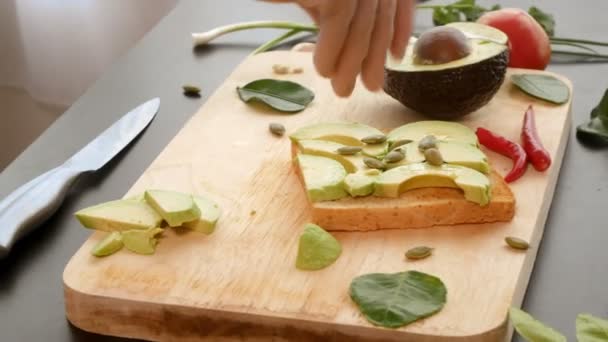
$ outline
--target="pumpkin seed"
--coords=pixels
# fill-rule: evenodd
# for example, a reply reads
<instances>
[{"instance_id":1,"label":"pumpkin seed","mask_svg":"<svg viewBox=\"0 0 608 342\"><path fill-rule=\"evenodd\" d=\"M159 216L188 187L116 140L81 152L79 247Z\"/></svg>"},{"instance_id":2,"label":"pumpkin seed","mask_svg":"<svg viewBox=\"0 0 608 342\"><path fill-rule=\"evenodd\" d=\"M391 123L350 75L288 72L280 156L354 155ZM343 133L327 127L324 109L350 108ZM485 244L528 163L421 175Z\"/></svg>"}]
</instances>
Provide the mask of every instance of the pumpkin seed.
<instances>
[{"instance_id":1,"label":"pumpkin seed","mask_svg":"<svg viewBox=\"0 0 608 342\"><path fill-rule=\"evenodd\" d=\"M272 68L273 68L273 72L276 74L281 74L279 75L286 74L289 72L289 67L285 65L278 64L274 64Z\"/></svg>"},{"instance_id":2,"label":"pumpkin seed","mask_svg":"<svg viewBox=\"0 0 608 342\"><path fill-rule=\"evenodd\" d=\"M427 149L432 148L436 148L437 146L437 138L433 135L427 135L420 140L418 146L419 150L424 151Z\"/></svg>"},{"instance_id":3,"label":"pumpkin seed","mask_svg":"<svg viewBox=\"0 0 608 342\"><path fill-rule=\"evenodd\" d=\"M389 163L395 163L400 161L404 159L405 157L405 155L400 149L389 152L384 158L384 162Z\"/></svg>"},{"instance_id":4,"label":"pumpkin seed","mask_svg":"<svg viewBox=\"0 0 608 342\"><path fill-rule=\"evenodd\" d=\"M408 139L402 139L391 143L389 150L391 150L391 151L401 146L408 144L412 142L412 140Z\"/></svg>"},{"instance_id":5,"label":"pumpkin seed","mask_svg":"<svg viewBox=\"0 0 608 342\"><path fill-rule=\"evenodd\" d=\"M439 150L435 148L431 148L424 150L424 155L427 162L428 163L435 166L439 166L443 164L443 159L441 154Z\"/></svg>"},{"instance_id":6,"label":"pumpkin seed","mask_svg":"<svg viewBox=\"0 0 608 342\"><path fill-rule=\"evenodd\" d=\"M505 238L505 242L512 248L520 250L527 250L529 247L529 243L526 241L522 239L515 237L509 236Z\"/></svg>"},{"instance_id":7,"label":"pumpkin seed","mask_svg":"<svg viewBox=\"0 0 608 342\"><path fill-rule=\"evenodd\" d=\"M367 144L380 144L385 142L387 138L385 135L381 134L376 134L368 136L367 136L361 139L361 141Z\"/></svg>"},{"instance_id":8,"label":"pumpkin seed","mask_svg":"<svg viewBox=\"0 0 608 342\"><path fill-rule=\"evenodd\" d=\"M433 249L429 247L425 246L419 246L409 249L405 254L406 258L416 260L425 258L431 255Z\"/></svg>"},{"instance_id":9,"label":"pumpkin seed","mask_svg":"<svg viewBox=\"0 0 608 342\"><path fill-rule=\"evenodd\" d=\"M277 136L281 136L285 133L286 129L285 128L282 124L278 123L270 123L269 126L269 131L273 134Z\"/></svg>"},{"instance_id":10,"label":"pumpkin seed","mask_svg":"<svg viewBox=\"0 0 608 342\"><path fill-rule=\"evenodd\" d=\"M368 169L370 170L365 170L363 173L368 176L377 176L381 174L381 171L377 169Z\"/></svg>"},{"instance_id":11,"label":"pumpkin seed","mask_svg":"<svg viewBox=\"0 0 608 342\"><path fill-rule=\"evenodd\" d=\"M369 168L382 170L386 169L386 165L381 161L377 159L368 157L367 157L363 159L363 160L366 166L370 167Z\"/></svg>"},{"instance_id":12,"label":"pumpkin seed","mask_svg":"<svg viewBox=\"0 0 608 342\"><path fill-rule=\"evenodd\" d=\"M202 90L198 87L193 85L190 85L186 84L188 85L183 85L182 88L185 95L190 96L199 96L201 91Z\"/></svg>"},{"instance_id":13,"label":"pumpkin seed","mask_svg":"<svg viewBox=\"0 0 608 342\"><path fill-rule=\"evenodd\" d=\"M358 153L362 151L362 148L358 146L344 146L337 149L337 153L341 155L353 155Z\"/></svg>"}]
</instances>

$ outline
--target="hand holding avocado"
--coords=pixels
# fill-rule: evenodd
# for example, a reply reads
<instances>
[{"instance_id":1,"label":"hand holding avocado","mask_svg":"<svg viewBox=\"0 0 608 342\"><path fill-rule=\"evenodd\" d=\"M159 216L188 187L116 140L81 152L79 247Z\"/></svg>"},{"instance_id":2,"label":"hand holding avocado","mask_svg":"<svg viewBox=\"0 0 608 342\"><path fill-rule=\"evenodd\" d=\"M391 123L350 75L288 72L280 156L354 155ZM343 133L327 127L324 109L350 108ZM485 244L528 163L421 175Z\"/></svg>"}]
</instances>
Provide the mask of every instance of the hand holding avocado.
<instances>
[{"instance_id":1,"label":"hand holding avocado","mask_svg":"<svg viewBox=\"0 0 608 342\"><path fill-rule=\"evenodd\" d=\"M337 96L349 96L353 91L357 77L360 73L364 85L370 90L376 91L381 89L384 77L384 67L387 51L399 59L403 56L410 34L414 5L412 0L345 0L341 1L321 0L295 0L307 12L319 27L319 36L317 46L314 53L314 64L320 75L331 79L332 86ZM286 2L280 0L274 2Z\"/></svg>"}]
</instances>

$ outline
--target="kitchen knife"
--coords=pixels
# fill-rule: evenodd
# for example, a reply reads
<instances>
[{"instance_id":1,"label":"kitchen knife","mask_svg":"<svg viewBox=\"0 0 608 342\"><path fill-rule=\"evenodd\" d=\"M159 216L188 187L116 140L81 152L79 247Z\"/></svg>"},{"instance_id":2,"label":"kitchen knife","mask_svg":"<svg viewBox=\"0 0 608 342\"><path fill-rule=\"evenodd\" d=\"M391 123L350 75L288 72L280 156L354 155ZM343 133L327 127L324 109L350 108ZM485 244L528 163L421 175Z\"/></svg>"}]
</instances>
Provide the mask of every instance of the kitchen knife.
<instances>
[{"instance_id":1,"label":"kitchen knife","mask_svg":"<svg viewBox=\"0 0 608 342\"><path fill-rule=\"evenodd\" d=\"M154 98L138 106L113 124L64 163L57 167L48 171L18 188L0 202L0 258L5 257L17 240L33 230L46 220L59 208L72 184L81 174L98 170L106 164L134 139L151 121L159 110L160 98Z\"/></svg>"}]
</instances>

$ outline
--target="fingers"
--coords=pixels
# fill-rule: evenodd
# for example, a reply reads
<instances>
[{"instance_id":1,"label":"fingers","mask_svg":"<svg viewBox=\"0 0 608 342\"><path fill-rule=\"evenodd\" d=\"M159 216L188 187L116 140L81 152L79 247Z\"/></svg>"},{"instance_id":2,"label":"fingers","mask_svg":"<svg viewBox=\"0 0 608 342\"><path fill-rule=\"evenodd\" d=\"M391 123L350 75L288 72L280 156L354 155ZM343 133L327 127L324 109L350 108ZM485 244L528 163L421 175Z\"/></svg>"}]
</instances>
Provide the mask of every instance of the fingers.
<instances>
[{"instance_id":1,"label":"fingers","mask_svg":"<svg viewBox=\"0 0 608 342\"><path fill-rule=\"evenodd\" d=\"M397 4L394 22L394 32L391 45L391 53L395 58L400 59L403 57L408 42L411 34L414 5L414 0L397 0Z\"/></svg>"},{"instance_id":2,"label":"fingers","mask_svg":"<svg viewBox=\"0 0 608 342\"><path fill-rule=\"evenodd\" d=\"M320 20L321 27L315 52L314 59L314 63L319 74L325 77L330 77L335 73L335 69L341 52L349 32L351 21L355 13L357 6L357 1L331 1L327 3L327 8L321 11Z\"/></svg>"},{"instance_id":3,"label":"fingers","mask_svg":"<svg viewBox=\"0 0 608 342\"><path fill-rule=\"evenodd\" d=\"M339 62L335 72L332 77L332 85L337 96L349 96L352 92L356 82L356 78L360 71L363 61L368 53L370 45L370 41L376 18L375 14L378 6L378 0L359 0L357 4L357 9L350 26L350 30L341 51Z\"/></svg>"},{"instance_id":4,"label":"fingers","mask_svg":"<svg viewBox=\"0 0 608 342\"><path fill-rule=\"evenodd\" d=\"M364 84L369 91L374 91L378 90L382 87L384 78L384 67L387 52L391 44L393 37L393 30L397 0L379 0L374 28L372 33L368 56L364 59L361 72L361 77Z\"/></svg>"}]
</instances>

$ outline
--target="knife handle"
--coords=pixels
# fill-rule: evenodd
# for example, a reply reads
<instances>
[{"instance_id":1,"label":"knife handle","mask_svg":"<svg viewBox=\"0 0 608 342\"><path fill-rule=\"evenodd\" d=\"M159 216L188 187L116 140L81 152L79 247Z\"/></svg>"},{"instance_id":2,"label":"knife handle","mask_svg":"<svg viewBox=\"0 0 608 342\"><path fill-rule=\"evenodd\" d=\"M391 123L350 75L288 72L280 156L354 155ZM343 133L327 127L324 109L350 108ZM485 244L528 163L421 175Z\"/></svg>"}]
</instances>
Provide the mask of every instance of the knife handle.
<instances>
[{"instance_id":1,"label":"knife handle","mask_svg":"<svg viewBox=\"0 0 608 342\"><path fill-rule=\"evenodd\" d=\"M43 174L25 184L6 197L0 204L0 258L6 256L17 239L32 231L51 216L59 207L63 201L70 187L76 179L83 171L62 165Z\"/></svg>"}]
</instances>

